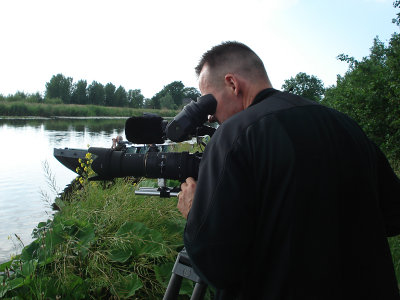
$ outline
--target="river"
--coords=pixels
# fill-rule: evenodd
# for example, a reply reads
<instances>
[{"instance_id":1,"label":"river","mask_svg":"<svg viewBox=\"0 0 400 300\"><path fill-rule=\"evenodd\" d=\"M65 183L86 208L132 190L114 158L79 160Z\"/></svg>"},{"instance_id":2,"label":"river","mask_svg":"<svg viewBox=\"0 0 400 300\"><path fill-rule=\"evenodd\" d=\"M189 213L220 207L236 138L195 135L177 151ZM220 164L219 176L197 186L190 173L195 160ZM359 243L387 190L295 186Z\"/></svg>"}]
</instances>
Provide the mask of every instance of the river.
<instances>
[{"instance_id":1,"label":"river","mask_svg":"<svg viewBox=\"0 0 400 300\"><path fill-rule=\"evenodd\" d=\"M53 212L50 206L57 194L51 187L46 176L46 164L53 177L57 188L57 192L61 192L68 183L75 178L75 174L60 163L53 157L53 148L78 148L87 149L88 145L99 147L110 147L112 143L112 138L118 135L125 137L124 132L125 119L0 119L0 138L1 142L0 151L0 262L7 260L13 255L19 253L22 247L32 241L31 235L32 231L38 223L52 218Z\"/></svg>"}]
</instances>

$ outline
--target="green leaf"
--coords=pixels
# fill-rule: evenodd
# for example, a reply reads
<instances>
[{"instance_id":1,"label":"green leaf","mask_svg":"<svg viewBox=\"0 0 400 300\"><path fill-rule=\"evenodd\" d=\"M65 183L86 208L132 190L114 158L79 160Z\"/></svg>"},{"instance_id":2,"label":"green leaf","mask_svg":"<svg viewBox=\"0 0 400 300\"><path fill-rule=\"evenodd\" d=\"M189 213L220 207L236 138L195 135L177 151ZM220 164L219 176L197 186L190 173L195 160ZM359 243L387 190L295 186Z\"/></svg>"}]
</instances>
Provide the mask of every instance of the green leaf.
<instances>
[{"instance_id":1,"label":"green leaf","mask_svg":"<svg viewBox=\"0 0 400 300\"><path fill-rule=\"evenodd\" d=\"M151 257L156 257L164 255L165 253L164 243L161 235L158 231L150 229L142 223L138 222L127 222L122 225L116 234L119 237L127 239L131 242L130 245L136 256L143 255L147 255Z\"/></svg>"},{"instance_id":2,"label":"green leaf","mask_svg":"<svg viewBox=\"0 0 400 300\"><path fill-rule=\"evenodd\" d=\"M0 287L0 298L3 298L5 295L9 290L9 289L8 285L2 286L1 284Z\"/></svg>"},{"instance_id":3,"label":"green leaf","mask_svg":"<svg viewBox=\"0 0 400 300\"><path fill-rule=\"evenodd\" d=\"M48 223L46 222L41 222L37 225L37 229L38 227L39 229L46 226Z\"/></svg>"},{"instance_id":4,"label":"green leaf","mask_svg":"<svg viewBox=\"0 0 400 300\"><path fill-rule=\"evenodd\" d=\"M110 254L109 257L110 259L114 261L123 263L127 261L131 256L132 254L132 250L128 249L112 249Z\"/></svg>"},{"instance_id":5,"label":"green leaf","mask_svg":"<svg viewBox=\"0 0 400 300\"><path fill-rule=\"evenodd\" d=\"M190 279L183 278L181 287L179 293L181 295L187 295L191 296L192 293L194 288L194 284L193 281L189 280Z\"/></svg>"},{"instance_id":6,"label":"green leaf","mask_svg":"<svg viewBox=\"0 0 400 300\"><path fill-rule=\"evenodd\" d=\"M160 265L155 265L154 268L156 278L159 283L161 283L164 288L166 288L168 285L170 278L172 274L172 269L174 265L175 264L170 262L159 266Z\"/></svg>"},{"instance_id":7,"label":"green leaf","mask_svg":"<svg viewBox=\"0 0 400 300\"><path fill-rule=\"evenodd\" d=\"M10 268L11 264L12 264L13 260L9 260L11 261L8 261L4 263L0 264L0 272L4 272L6 268Z\"/></svg>"},{"instance_id":8,"label":"green leaf","mask_svg":"<svg viewBox=\"0 0 400 300\"><path fill-rule=\"evenodd\" d=\"M37 260L31 260L22 264L22 269L21 273L23 276L28 277L32 274L33 274L36 268L37 264Z\"/></svg>"},{"instance_id":9,"label":"green leaf","mask_svg":"<svg viewBox=\"0 0 400 300\"><path fill-rule=\"evenodd\" d=\"M144 286L143 285L141 281L136 274L133 273L122 278L114 285L115 289L114 294L121 298L127 298L133 296L137 290Z\"/></svg>"},{"instance_id":10,"label":"green leaf","mask_svg":"<svg viewBox=\"0 0 400 300\"><path fill-rule=\"evenodd\" d=\"M21 253L21 260L24 261L29 261L38 257L38 250L40 247L40 240L38 239L29 244L28 246L24 247Z\"/></svg>"},{"instance_id":11,"label":"green leaf","mask_svg":"<svg viewBox=\"0 0 400 300\"><path fill-rule=\"evenodd\" d=\"M95 232L92 224L88 224L88 225L82 228L80 228L76 235L77 240L78 238L78 243L77 248L80 252L83 257L86 257L88 253L89 248L93 241L95 241L96 237L95 236Z\"/></svg>"},{"instance_id":12,"label":"green leaf","mask_svg":"<svg viewBox=\"0 0 400 300\"><path fill-rule=\"evenodd\" d=\"M46 232L45 239L45 246L48 248L54 249L55 246L62 243L65 240L61 231L61 226L55 226L54 228Z\"/></svg>"},{"instance_id":13,"label":"green leaf","mask_svg":"<svg viewBox=\"0 0 400 300\"><path fill-rule=\"evenodd\" d=\"M95 234L94 230L93 225L89 224L88 225L80 229L76 235L76 236L78 239L80 244L85 245L90 243L95 240Z\"/></svg>"},{"instance_id":14,"label":"green leaf","mask_svg":"<svg viewBox=\"0 0 400 300\"><path fill-rule=\"evenodd\" d=\"M15 289L24 285L24 279L19 277L20 278L16 278L7 282L6 284L9 286L9 290L11 290Z\"/></svg>"}]
</instances>

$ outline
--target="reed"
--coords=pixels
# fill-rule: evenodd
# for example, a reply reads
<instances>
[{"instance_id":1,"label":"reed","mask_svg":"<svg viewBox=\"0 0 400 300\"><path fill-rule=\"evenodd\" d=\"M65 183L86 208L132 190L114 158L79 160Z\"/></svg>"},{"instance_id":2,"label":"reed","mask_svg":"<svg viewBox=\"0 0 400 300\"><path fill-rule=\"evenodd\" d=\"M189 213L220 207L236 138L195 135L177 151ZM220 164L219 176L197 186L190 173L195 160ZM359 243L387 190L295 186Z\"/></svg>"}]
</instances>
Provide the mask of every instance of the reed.
<instances>
[{"instance_id":1,"label":"reed","mask_svg":"<svg viewBox=\"0 0 400 300\"><path fill-rule=\"evenodd\" d=\"M145 109L136 109L124 107L110 107L91 105L64 104L48 103L34 103L23 101L0 101L0 116L5 116L9 117L16 116L56 117L54 116L73 117L122 117L139 116L146 112L156 113L157 114L164 117L173 117L179 112L175 110L169 110L163 109L159 110Z\"/></svg>"}]
</instances>

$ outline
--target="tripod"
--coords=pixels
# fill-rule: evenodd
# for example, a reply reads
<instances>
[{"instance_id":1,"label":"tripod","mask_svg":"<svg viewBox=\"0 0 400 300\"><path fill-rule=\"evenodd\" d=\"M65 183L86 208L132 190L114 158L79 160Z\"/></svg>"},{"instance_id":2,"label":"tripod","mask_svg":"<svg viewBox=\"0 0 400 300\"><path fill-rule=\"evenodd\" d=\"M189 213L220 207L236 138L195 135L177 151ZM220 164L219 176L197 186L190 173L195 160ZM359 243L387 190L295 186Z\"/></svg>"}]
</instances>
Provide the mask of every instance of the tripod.
<instances>
[{"instance_id":1,"label":"tripod","mask_svg":"<svg viewBox=\"0 0 400 300\"><path fill-rule=\"evenodd\" d=\"M166 291L164 295L163 300L176 300L178 296L182 281L183 278L186 278L195 282L196 283L190 300L200 300L204 299L205 294L207 286L194 271L191 265L191 262L184 248L178 255L176 261L172 270L172 275L170 280Z\"/></svg>"}]
</instances>

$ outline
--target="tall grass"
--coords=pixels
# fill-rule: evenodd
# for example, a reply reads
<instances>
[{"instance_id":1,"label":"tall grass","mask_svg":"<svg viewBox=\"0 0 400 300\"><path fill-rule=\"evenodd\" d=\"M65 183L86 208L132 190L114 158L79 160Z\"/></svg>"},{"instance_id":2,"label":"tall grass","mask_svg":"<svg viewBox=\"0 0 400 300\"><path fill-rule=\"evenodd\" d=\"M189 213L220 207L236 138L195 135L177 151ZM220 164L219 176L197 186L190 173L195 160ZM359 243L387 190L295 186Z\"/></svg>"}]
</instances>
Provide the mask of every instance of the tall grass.
<instances>
[{"instance_id":1,"label":"tall grass","mask_svg":"<svg viewBox=\"0 0 400 300\"><path fill-rule=\"evenodd\" d=\"M91 105L64 104L52 103L34 103L23 101L0 101L0 116L30 116L51 117L55 116L84 117L96 117L100 116L117 117L123 117L138 116L146 112L150 111L165 117L174 117L179 111L171 110L164 110L166 109L159 110L137 109L122 107L110 107Z\"/></svg>"}]
</instances>

